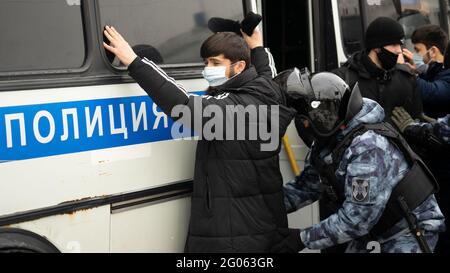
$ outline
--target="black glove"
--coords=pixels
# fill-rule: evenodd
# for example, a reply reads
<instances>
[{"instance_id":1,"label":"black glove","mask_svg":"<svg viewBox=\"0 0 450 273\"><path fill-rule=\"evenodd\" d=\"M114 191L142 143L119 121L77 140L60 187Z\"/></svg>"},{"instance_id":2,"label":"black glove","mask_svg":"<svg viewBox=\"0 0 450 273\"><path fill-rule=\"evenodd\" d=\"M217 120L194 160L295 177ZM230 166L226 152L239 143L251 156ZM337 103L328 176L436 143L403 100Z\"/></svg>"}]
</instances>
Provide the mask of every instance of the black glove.
<instances>
[{"instance_id":1,"label":"black glove","mask_svg":"<svg viewBox=\"0 0 450 273\"><path fill-rule=\"evenodd\" d=\"M283 229L278 231L285 238L280 242L271 248L271 252L274 253L297 253L301 251L305 248L305 246L301 240L300 234L301 230L299 229Z\"/></svg>"},{"instance_id":2,"label":"black glove","mask_svg":"<svg viewBox=\"0 0 450 273\"><path fill-rule=\"evenodd\" d=\"M239 21L235 21L227 19L216 17L214 17L210 19L208 23L208 27L211 31L215 33L224 32L233 32L238 34L241 35L240 28L241 30L241 25Z\"/></svg>"},{"instance_id":3,"label":"black glove","mask_svg":"<svg viewBox=\"0 0 450 273\"><path fill-rule=\"evenodd\" d=\"M241 30L249 36L253 36L252 35L255 29L259 24L262 20L262 16L254 13L253 12L249 12L245 18L241 23Z\"/></svg>"},{"instance_id":4,"label":"black glove","mask_svg":"<svg viewBox=\"0 0 450 273\"><path fill-rule=\"evenodd\" d=\"M208 27L211 31L215 33L222 32L233 32L241 36L242 36L241 30L251 37L255 29L262 20L262 16L259 15L252 12L249 12L241 24L239 21L233 21L233 20L216 17L211 18L208 23Z\"/></svg>"}]
</instances>

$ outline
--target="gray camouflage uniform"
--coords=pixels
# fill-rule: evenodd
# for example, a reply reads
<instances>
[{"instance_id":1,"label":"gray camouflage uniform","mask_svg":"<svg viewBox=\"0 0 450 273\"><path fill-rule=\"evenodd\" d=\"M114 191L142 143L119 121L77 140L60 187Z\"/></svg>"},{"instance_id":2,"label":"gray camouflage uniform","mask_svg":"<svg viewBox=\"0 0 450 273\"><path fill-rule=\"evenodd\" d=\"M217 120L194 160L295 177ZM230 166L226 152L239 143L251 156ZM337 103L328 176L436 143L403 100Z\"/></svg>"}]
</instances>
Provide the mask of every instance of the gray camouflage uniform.
<instances>
[{"instance_id":1,"label":"gray camouflage uniform","mask_svg":"<svg viewBox=\"0 0 450 273\"><path fill-rule=\"evenodd\" d=\"M301 232L301 238L306 247L314 250L318 250L349 242L347 252L368 252L367 247L368 241L362 238L369 233L381 217L392 192L398 182L402 180L409 168L402 153L384 137L372 131L367 132L355 138L350 146L345 152L336 173L338 183L345 184L345 201L336 213L319 223ZM308 157L305 168L301 175L284 187L285 195L285 202L288 212L296 211L320 199L323 189L317 172L310 163ZM410 232L406 221L402 220L386 233L376 239L380 244L382 253L417 253L421 251L414 237ZM445 230L444 218L438 205L435 196L431 196L427 201L413 211L419 221L420 225L431 248L434 249L438 238L438 233ZM338 135L338 141L360 124L373 124L382 122L385 116L384 111L376 102L365 98L362 111L348 124L348 128ZM331 164L331 156L325 151L324 161ZM365 194L361 194L361 188L365 186Z\"/></svg>"},{"instance_id":2,"label":"gray camouflage uniform","mask_svg":"<svg viewBox=\"0 0 450 273\"><path fill-rule=\"evenodd\" d=\"M436 136L442 140L447 144L450 144L450 114L445 117L440 119L435 123L415 123L409 126L420 127L424 128L432 132L436 132Z\"/></svg>"}]
</instances>

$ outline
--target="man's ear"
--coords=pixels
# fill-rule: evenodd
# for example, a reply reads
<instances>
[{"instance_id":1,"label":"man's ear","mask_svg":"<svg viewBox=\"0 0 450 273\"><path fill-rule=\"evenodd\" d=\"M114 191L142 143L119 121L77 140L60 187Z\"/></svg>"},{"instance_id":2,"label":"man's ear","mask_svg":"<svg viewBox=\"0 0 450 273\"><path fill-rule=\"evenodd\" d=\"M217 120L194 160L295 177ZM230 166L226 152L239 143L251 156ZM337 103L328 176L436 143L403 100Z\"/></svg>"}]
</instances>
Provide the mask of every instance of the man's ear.
<instances>
[{"instance_id":1,"label":"man's ear","mask_svg":"<svg viewBox=\"0 0 450 273\"><path fill-rule=\"evenodd\" d=\"M242 73L245 69L247 65L245 61L240 61L236 64L235 68L235 72L238 73Z\"/></svg>"},{"instance_id":2,"label":"man's ear","mask_svg":"<svg viewBox=\"0 0 450 273\"><path fill-rule=\"evenodd\" d=\"M429 56L433 58L437 56L440 51L436 46L432 46L430 49L430 53L434 54L433 55L432 57L431 55Z\"/></svg>"}]
</instances>

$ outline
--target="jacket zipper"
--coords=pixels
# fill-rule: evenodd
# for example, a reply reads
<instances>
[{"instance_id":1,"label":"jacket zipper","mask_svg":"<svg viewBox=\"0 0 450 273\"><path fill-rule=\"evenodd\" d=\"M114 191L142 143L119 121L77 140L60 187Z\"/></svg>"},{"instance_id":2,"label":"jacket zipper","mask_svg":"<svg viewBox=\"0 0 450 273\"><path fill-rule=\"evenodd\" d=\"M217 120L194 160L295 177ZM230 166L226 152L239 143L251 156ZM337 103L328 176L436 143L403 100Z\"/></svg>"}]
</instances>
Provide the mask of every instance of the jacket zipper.
<instances>
[{"instance_id":1,"label":"jacket zipper","mask_svg":"<svg viewBox=\"0 0 450 273\"><path fill-rule=\"evenodd\" d=\"M212 208L211 201L211 194L209 182L209 178L207 174L206 179L206 206L208 211L211 211L211 206Z\"/></svg>"}]
</instances>

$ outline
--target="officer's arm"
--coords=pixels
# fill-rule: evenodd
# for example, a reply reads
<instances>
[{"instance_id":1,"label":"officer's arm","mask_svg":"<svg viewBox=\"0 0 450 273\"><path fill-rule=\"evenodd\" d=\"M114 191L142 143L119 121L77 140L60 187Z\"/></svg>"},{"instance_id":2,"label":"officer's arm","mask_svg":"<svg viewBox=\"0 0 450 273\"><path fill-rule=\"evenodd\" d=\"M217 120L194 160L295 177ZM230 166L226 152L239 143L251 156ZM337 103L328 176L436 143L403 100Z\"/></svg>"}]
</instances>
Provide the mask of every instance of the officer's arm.
<instances>
[{"instance_id":1,"label":"officer's arm","mask_svg":"<svg viewBox=\"0 0 450 273\"><path fill-rule=\"evenodd\" d=\"M322 190L319 176L314 168L309 164L307 159L304 170L300 176L296 177L294 181L287 183L284 187L284 197L286 208L288 213L294 212L306 206L311 204L319 199L322 193Z\"/></svg>"},{"instance_id":2,"label":"officer's arm","mask_svg":"<svg viewBox=\"0 0 450 273\"><path fill-rule=\"evenodd\" d=\"M447 148L449 148L450 144L450 115L449 115L444 118L438 120L438 127L440 138L447 144Z\"/></svg>"},{"instance_id":3,"label":"officer's arm","mask_svg":"<svg viewBox=\"0 0 450 273\"><path fill-rule=\"evenodd\" d=\"M388 200L390 190L388 181L389 175L398 175L391 172L396 168L399 172L397 162L386 162L384 156L386 152L384 149L376 147L368 150L361 150L355 149L356 152L361 151L365 151L359 154L351 155L346 158L354 158L347 168L345 200L343 205L337 212L313 227L306 229L301 232L301 238L304 244L310 249L323 249L348 242L366 235L370 232L380 218Z\"/></svg>"},{"instance_id":4,"label":"officer's arm","mask_svg":"<svg viewBox=\"0 0 450 273\"><path fill-rule=\"evenodd\" d=\"M413 144L421 147L425 150L430 154L436 153L438 154L447 152L450 145L450 126L449 122L450 118L450 114L434 123L414 123L406 128L403 134L407 141Z\"/></svg>"},{"instance_id":5,"label":"officer's arm","mask_svg":"<svg viewBox=\"0 0 450 273\"><path fill-rule=\"evenodd\" d=\"M407 141L411 144L422 148L423 152L426 152L427 155L431 155L436 153L441 154L439 153L446 151L442 149L447 145L445 138L445 132L449 133L445 129L446 125L438 122L433 124L429 123L415 123L409 126L404 130L403 135Z\"/></svg>"}]
</instances>

